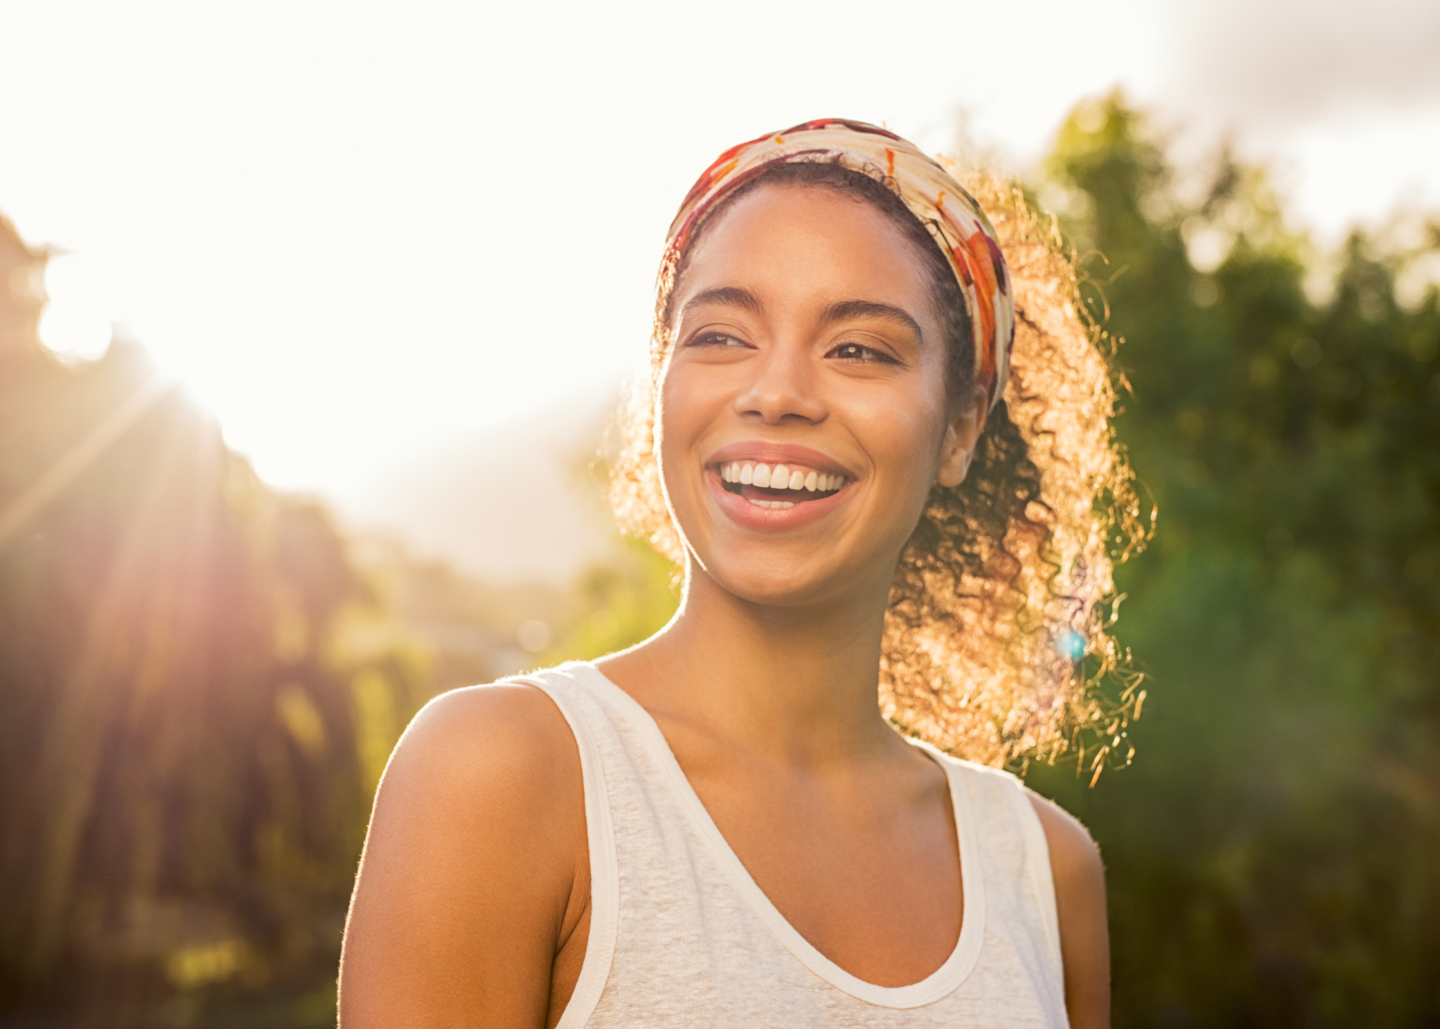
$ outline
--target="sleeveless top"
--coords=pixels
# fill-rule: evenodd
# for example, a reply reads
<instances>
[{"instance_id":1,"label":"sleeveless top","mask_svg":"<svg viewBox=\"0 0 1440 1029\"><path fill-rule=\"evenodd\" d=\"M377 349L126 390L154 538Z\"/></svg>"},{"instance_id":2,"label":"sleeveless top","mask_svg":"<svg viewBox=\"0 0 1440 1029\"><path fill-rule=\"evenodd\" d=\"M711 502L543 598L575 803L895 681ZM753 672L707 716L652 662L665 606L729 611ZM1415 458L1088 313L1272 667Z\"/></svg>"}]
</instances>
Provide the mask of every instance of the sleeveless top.
<instances>
[{"instance_id":1,"label":"sleeveless top","mask_svg":"<svg viewBox=\"0 0 1440 1029\"><path fill-rule=\"evenodd\" d=\"M954 951L939 969L920 982L895 988L875 985L848 974L808 943L771 904L726 842L688 782L655 721L642 706L588 663L574 663L509 680L539 687L555 702L574 732L581 760L592 886L590 930L582 970L558 1028L711 1029L765 1026L888 1029L892 1027L1067 1027L1055 898L1044 831L1018 780L1005 773L947 756L918 743L946 772L958 835L964 905L962 927Z\"/></svg>"}]
</instances>

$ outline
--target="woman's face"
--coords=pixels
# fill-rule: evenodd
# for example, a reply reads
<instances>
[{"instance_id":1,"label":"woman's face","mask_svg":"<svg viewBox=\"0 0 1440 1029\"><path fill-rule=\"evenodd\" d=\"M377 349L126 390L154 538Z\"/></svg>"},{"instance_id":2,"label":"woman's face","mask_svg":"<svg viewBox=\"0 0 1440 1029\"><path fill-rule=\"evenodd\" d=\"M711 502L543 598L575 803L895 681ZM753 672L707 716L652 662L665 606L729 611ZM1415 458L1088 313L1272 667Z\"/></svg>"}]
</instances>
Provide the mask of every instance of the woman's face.
<instances>
[{"instance_id":1,"label":"woman's face","mask_svg":"<svg viewBox=\"0 0 1440 1029\"><path fill-rule=\"evenodd\" d=\"M959 484L984 421L984 403L952 400L945 388L946 343L933 309L928 269L900 230L868 203L824 189L771 185L732 203L696 242L671 304L673 344L664 369L657 415L657 447L667 500L689 549L692 576L705 576L746 601L791 606L853 596L857 590L877 591L882 604L900 552L915 527L932 483Z\"/></svg>"}]
</instances>

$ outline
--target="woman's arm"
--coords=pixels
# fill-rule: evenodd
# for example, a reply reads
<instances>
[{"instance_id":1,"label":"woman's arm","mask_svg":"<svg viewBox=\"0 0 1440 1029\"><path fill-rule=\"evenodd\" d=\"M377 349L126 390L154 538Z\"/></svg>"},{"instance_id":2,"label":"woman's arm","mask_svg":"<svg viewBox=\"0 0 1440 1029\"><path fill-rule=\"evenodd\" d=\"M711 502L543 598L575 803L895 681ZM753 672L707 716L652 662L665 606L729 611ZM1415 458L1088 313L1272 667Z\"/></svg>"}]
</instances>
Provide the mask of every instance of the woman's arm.
<instances>
[{"instance_id":1,"label":"woman's arm","mask_svg":"<svg viewBox=\"0 0 1440 1029\"><path fill-rule=\"evenodd\" d=\"M579 755L567 723L545 694L524 685L459 690L436 699L417 716L396 748L379 788L348 918L340 972L340 1020L345 1029L476 1026L536 1029L559 1019L546 1014L556 999L561 1007L569 995L552 999L552 970L561 951L584 950L589 898L588 859Z\"/></svg>"},{"instance_id":2,"label":"woman's arm","mask_svg":"<svg viewBox=\"0 0 1440 1029\"><path fill-rule=\"evenodd\" d=\"M1046 833L1057 903L1067 1011L1072 1029L1108 1029L1110 1022L1110 966L1104 870L1097 846L1080 822L1053 803L1033 793L1028 795Z\"/></svg>"}]
</instances>

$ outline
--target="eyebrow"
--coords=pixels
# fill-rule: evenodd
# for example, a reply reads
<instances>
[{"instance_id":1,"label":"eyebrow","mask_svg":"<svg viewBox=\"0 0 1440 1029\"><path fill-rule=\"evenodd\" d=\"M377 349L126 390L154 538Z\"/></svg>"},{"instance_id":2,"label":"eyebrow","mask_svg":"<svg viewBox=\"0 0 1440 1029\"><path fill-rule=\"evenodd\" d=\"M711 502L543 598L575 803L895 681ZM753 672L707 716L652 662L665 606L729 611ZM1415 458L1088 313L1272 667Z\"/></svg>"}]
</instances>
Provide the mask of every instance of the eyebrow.
<instances>
[{"instance_id":1,"label":"eyebrow","mask_svg":"<svg viewBox=\"0 0 1440 1029\"><path fill-rule=\"evenodd\" d=\"M737 287L721 287L703 291L687 301L680 312L682 318L694 308L708 304L715 304L740 308L758 314L763 313L763 306L758 297L748 290Z\"/></svg>"},{"instance_id":2,"label":"eyebrow","mask_svg":"<svg viewBox=\"0 0 1440 1029\"><path fill-rule=\"evenodd\" d=\"M862 318L877 318L905 326L918 341L923 343L924 334L917 320L903 309L892 305L874 301L853 300L834 303L826 307L821 316L822 323L829 324ZM709 304L735 307L758 314L763 313L763 305L757 296L748 290L738 287L716 287L697 294L686 302L681 312L682 318L694 308Z\"/></svg>"},{"instance_id":3,"label":"eyebrow","mask_svg":"<svg viewBox=\"0 0 1440 1029\"><path fill-rule=\"evenodd\" d=\"M914 317L901 308L880 302L856 300L835 303L828 306L822 314L822 321L828 324L861 318L877 318L903 325L911 331L918 342L923 342L924 335L919 324Z\"/></svg>"}]
</instances>

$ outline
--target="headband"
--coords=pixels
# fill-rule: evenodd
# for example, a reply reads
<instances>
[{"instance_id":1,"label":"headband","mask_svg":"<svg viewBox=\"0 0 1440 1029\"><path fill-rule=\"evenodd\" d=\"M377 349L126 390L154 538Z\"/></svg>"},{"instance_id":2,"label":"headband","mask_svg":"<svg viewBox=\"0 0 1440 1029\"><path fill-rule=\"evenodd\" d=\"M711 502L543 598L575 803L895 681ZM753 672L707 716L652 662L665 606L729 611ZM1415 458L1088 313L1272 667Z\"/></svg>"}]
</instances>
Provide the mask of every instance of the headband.
<instances>
[{"instance_id":1,"label":"headband","mask_svg":"<svg viewBox=\"0 0 1440 1029\"><path fill-rule=\"evenodd\" d=\"M976 200L941 166L913 145L888 131L866 123L823 118L743 143L724 152L701 176L688 193L670 229L666 246L667 257L679 258L706 212L735 188L775 164L799 162L832 162L881 180L929 230L952 267L964 295L972 326L976 382L986 390L991 409L999 399L1006 383L1015 322L1014 305L1008 268L993 229Z\"/></svg>"}]
</instances>

